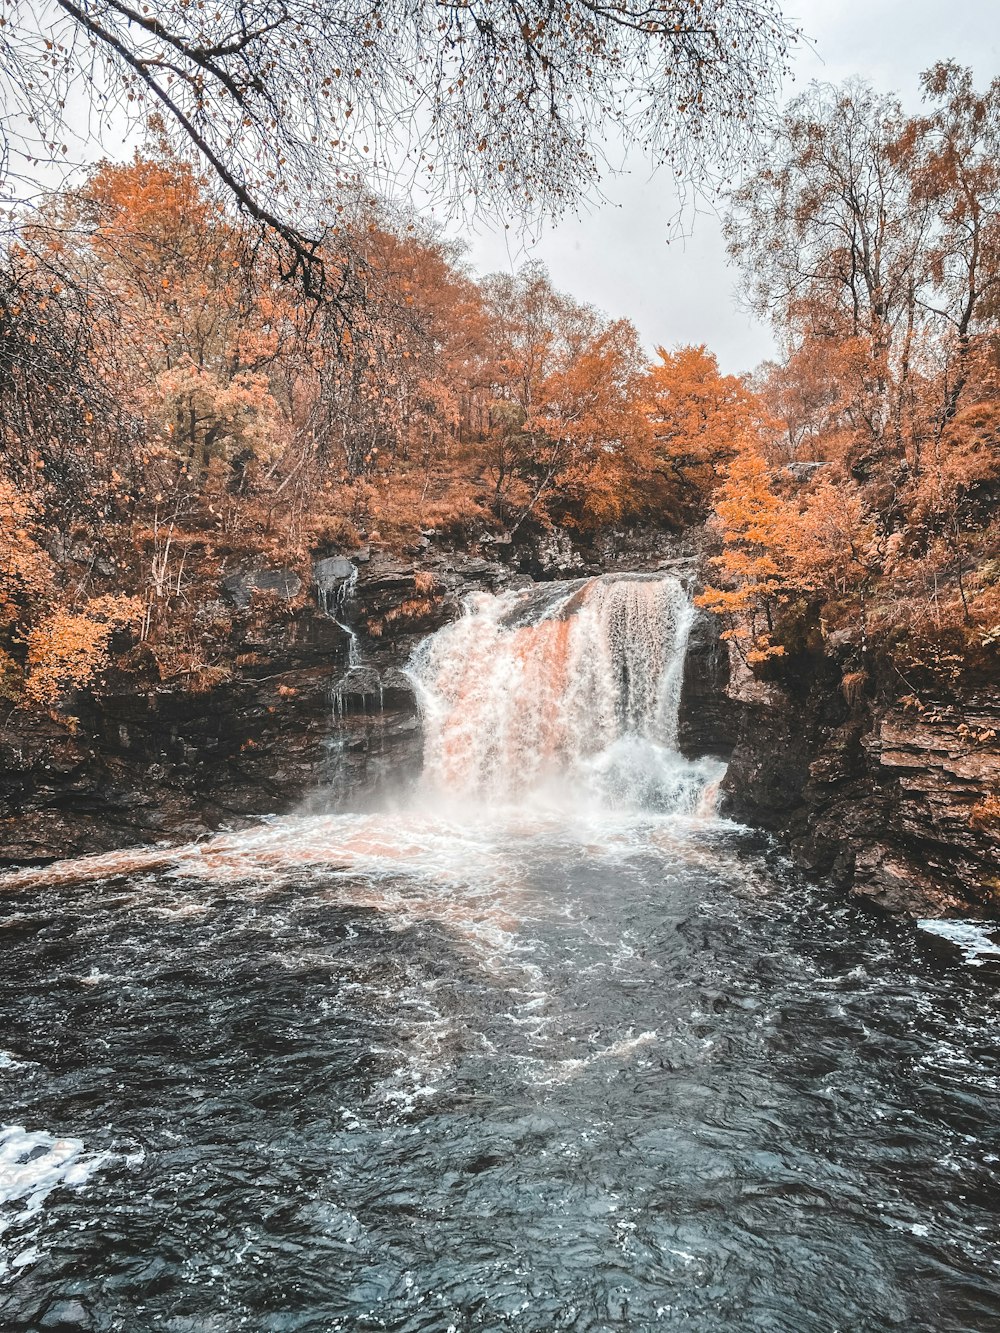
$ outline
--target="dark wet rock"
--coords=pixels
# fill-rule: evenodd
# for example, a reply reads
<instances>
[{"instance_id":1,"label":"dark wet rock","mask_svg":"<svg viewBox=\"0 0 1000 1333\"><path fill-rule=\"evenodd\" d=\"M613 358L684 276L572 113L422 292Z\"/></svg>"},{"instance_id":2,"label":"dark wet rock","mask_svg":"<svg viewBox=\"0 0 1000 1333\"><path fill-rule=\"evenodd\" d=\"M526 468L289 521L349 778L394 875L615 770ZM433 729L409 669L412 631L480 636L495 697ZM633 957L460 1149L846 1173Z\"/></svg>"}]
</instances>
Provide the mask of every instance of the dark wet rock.
<instances>
[{"instance_id":1,"label":"dark wet rock","mask_svg":"<svg viewBox=\"0 0 1000 1333\"><path fill-rule=\"evenodd\" d=\"M522 570L541 580L573 577L584 572L585 564L583 556L569 534L559 529L533 531L521 545L520 560Z\"/></svg>"},{"instance_id":2,"label":"dark wet rock","mask_svg":"<svg viewBox=\"0 0 1000 1333\"><path fill-rule=\"evenodd\" d=\"M255 592L270 593L285 601L295 600L302 588L302 581L294 571L283 568L270 568L262 567L243 571L235 571L222 579L220 585L224 595L233 606L242 609L248 607Z\"/></svg>"},{"instance_id":3,"label":"dark wet rock","mask_svg":"<svg viewBox=\"0 0 1000 1333\"><path fill-rule=\"evenodd\" d=\"M729 693L743 707L738 736L724 784L725 810L736 818L774 832L787 842L796 862L812 873L834 879L873 905L892 913L933 917L974 910L996 913L1000 908L1000 848L995 827L977 817L1000 784L1000 707L994 701L970 700L929 720L894 706L868 703L852 709L845 701L837 666L824 658L811 667L811 678L796 694L773 683L740 681L736 672Z\"/></svg>"},{"instance_id":4,"label":"dark wet rock","mask_svg":"<svg viewBox=\"0 0 1000 1333\"><path fill-rule=\"evenodd\" d=\"M995 829L976 818L986 799L1000 790L1000 704L969 700L963 708L925 720L895 708L878 717L863 741L870 771L886 808L884 836L859 851L856 862L855 891L893 906L908 895L910 884L940 900L942 907L978 904L995 911L1000 907L1000 846Z\"/></svg>"},{"instance_id":5,"label":"dark wet rock","mask_svg":"<svg viewBox=\"0 0 1000 1333\"><path fill-rule=\"evenodd\" d=\"M48 1333L70 1333L70 1330L90 1330L93 1326L91 1316L79 1300L63 1300L49 1306L40 1319L40 1328Z\"/></svg>"},{"instance_id":6,"label":"dark wet rock","mask_svg":"<svg viewBox=\"0 0 1000 1333\"><path fill-rule=\"evenodd\" d=\"M709 755L728 759L737 740L742 708L728 693L730 670L728 647L720 638L717 618L700 611L692 624L685 661L678 724L678 748L688 759Z\"/></svg>"},{"instance_id":7,"label":"dark wet rock","mask_svg":"<svg viewBox=\"0 0 1000 1333\"><path fill-rule=\"evenodd\" d=\"M322 591L334 589L351 577L355 573L356 567L351 559L341 556L333 556L315 561L313 567L314 580L318 588Z\"/></svg>"},{"instance_id":8,"label":"dark wet rock","mask_svg":"<svg viewBox=\"0 0 1000 1333\"><path fill-rule=\"evenodd\" d=\"M502 568L498 563L484 559L466 559L459 564L456 571L463 579L470 579L477 580L485 576L489 576L494 580L498 577Z\"/></svg>"},{"instance_id":9,"label":"dark wet rock","mask_svg":"<svg viewBox=\"0 0 1000 1333\"><path fill-rule=\"evenodd\" d=\"M639 572L672 572L685 581L694 581L698 572L698 553L702 538L698 532L679 534L652 527L641 529L608 529L599 534L586 554L586 573Z\"/></svg>"},{"instance_id":10,"label":"dark wet rock","mask_svg":"<svg viewBox=\"0 0 1000 1333\"><path fill-rule=\"evenodd\" d=\"M800 482L810 481L816 473L831 466L829 461L797 461L786 464L784 470Z\"/></svg>"},{"instance_id":11,"label":"dark wet rock","mask_svg":"<svg viewBox=\"0 0 1000 1333\"><path fill-rule=\"evenodd\" d=\"M331 722L330 683L347 659L348 636L335 623L309 610L273 623L246 625L233 649L234 677L201 692L176 685L143 686L130 679L109 681L99 694L79 694L70 707L75 719L62 722L15 708L0 724L0 862L40 861L136 843L190 839L228 822L292 807L311 791L326 759Z\"/></svg>"}]
</instances>

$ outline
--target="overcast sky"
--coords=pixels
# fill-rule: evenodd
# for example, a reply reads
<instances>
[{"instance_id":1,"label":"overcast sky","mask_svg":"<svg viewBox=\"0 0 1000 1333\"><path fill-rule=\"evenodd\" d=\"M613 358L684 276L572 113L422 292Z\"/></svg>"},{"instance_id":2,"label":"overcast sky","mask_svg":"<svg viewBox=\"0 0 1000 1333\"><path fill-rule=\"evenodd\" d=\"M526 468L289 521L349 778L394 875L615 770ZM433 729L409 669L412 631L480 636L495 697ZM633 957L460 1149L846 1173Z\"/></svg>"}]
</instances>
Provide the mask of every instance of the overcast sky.
<instances>
[{"instance_id":1,"label":"overcast sky","mask_svg":"<svg viewBox=\"0 0 1000 1333\"><path fill-rule=\"evenodd\" d=\"M543 260L558 287L615 315L630 317L649 346L705 342L716 354L724 372L749 370L772 352L770 334L737 308L734 293L736 274L728 265L717 219L705 213L695 219L689 239L666 243L668 220L677 208L668 173L650 176L647 167L639 161L629 176L607 183L608 204L580 220L570 219L548 229L537 244L526 248L512 236L482 231L470 237L470 257L479 272L516 269L529 257ZM786 16L811 39L813 49L800 49L786 93L791 97L813 80L839 82L852 75L861 76L882 91L897 91L910 108L919 106L919 73L940 59L952 58L973 68L980 86L1000 73L1000 0L788 0Z\"/></svg>"}]
</instances>

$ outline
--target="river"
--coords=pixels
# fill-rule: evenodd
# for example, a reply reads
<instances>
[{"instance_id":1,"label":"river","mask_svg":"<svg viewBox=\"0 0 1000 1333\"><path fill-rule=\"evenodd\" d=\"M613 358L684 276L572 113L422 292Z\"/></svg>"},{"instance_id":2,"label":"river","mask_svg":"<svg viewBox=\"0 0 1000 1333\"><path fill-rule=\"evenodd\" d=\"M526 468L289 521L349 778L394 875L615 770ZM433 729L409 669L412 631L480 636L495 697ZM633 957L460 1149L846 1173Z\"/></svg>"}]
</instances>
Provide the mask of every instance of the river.
<instances>
[{"instance_id":1,"label":"river","mask_svg":"<svg viewBox=\"0 0 1000 1333\"><path fill-rule=\"evenodd\" d=\"M9 878L0 914L0 1327L13 1333L79 1328L137 1333L549 1330L977 1330L1000 1328L1000 1131L995 978L984 968L945 965L911 924L886 922L798 876L755 836L714 814L715 763L687 764L671 748L689 612L681 585L665 580L604 580L485 600L419 650L413 665L424 709L428 754L421 788L394 809L281 818L195 846L108 855Z\"/></svg>"}]
</instances>

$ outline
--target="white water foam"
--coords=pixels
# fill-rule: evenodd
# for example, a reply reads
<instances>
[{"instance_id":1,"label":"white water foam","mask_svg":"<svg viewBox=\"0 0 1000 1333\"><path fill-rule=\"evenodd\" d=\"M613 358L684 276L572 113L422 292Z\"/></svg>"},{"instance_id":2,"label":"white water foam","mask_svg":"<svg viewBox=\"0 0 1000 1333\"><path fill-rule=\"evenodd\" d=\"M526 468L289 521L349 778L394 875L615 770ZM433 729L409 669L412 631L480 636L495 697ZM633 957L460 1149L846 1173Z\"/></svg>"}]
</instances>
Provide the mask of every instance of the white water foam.
<instances>
[{"instance_id":1,"label":"white water foam","mask_svg":"<svg viewBox=\"0 0 1000 1333\"><path fill-rule=\"evenodd\" d=\"M111 1159L109 1153L87 1153L81 1140L73 1138L57 1138L40 1130L32 1132L19 1125L0 1126L0 1278L33 1262L40 1254L34 1243L38 1231L29 1224L39 1219L48 1196L57 1188L82 1188L93 1174ZM3 1236L14 1227L18 1228L20 1244L16 1251L5 1244Z\"/></svg>"},{"instance_id":2,"label":"white water foam","mask_svg":"<svg viewBox=\"0 0 1000 1333\"><path fill-rule=\"evenodd\" d=\"M685 654L694 611L681 582L668 575L606 575L597 578L469 599L464 617L421 643L409 667L421 708L425 733L423 788L450 798L522 802L642 809L692 815L700 810L706 790L720 777L721 765L709 760L691 764L677 752L678 721Z\"/></svg>"},{"instance_id":3,"label":"white water foam","mask_svg":"<svg viewBox=\"0 0 1000 1333\"><path fill-rule=\"evenodd\" d=\"M916 922L918 929L944 940L960 953L964 962L972 966L983 966L986 962L1000 959L1000 935L995 924L958 919L921 919Z\"/></svg>"},{"instance_id":4,"label":"white water foam","mask_svg":"<svg viewBox=\"0 0 1000 1333\"><path fill-rule=\"evenodd\" d=\"M555 855L576 861L624 862L656 845L683 860L703 855L692 830L715 822L715 791L723 766L714 760L689 762L676 751L681 683L693 608L679 581L671 576L615 575L474 598L464 618L424 641L411 664L425 717L425 773L416 794L404 806L373 812L272 818L249 830L179 847L123 850L0 876L6 889L36 889L128 876L123 889L130 904L168 921L212 915L228 885L250 899L286 889L379 913L394 930L434 920L491 972L512 970L529 990L533 964L523 956L522 931L526 921L548 910L533 888L534 867ZM112 982L99 969L76 979L84 987Z\"/></svg>"}]
</instances>

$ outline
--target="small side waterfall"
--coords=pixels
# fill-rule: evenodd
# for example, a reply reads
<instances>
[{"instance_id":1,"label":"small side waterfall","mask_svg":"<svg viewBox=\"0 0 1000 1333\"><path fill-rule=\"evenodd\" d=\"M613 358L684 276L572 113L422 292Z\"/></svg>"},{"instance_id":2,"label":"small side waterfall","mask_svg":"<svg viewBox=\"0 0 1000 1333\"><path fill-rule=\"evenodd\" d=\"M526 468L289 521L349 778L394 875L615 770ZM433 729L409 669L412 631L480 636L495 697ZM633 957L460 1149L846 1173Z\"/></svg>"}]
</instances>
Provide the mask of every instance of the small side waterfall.
<instances>
[{"instance_id":1,"label":"small side waterfall","mask_svg":"<svg viewBox=\"0 0 1000 1333\"><path fill-rule=\"evenodd\" d=\"M607 804L693 813L702 805L708 785L719 775L714 763L689 764L675 749L685 653L694 609L679 580L665 575L606 575L597 578L544 585L525 591L471 599L465 617L423 641L409 667L422 711L425 734L423 786L456 796L519 802L532 792L558 799L594 797Z\"/></svg>"},{"instance_id":2,"label":"small side waterfall","mask_svg":"<svg viewBox=\"0 0 1000 1333\"><path fill-rule=\"evenodd\" d=\"M378 711L381 711L383 686L379 671L363 665L357 633L350 623L351 607L359 579L359 570L353 562L343 557L329 557L316 566L316 591L318 604L324 615L331 619L348 638L347 660L344 669L331 686L331 707L335 717L342 718L347 715L349 698L363 700L363 711L368 712L368 701L378 699Z\"/></svg>"},{"instance_id":3,"label":"small side waterfall","mask_svg":"<svg viewBox=\"0 0 1000 1333\"><path fill-rule=\"evenodd\" d=\"M351 670L361 664L356 632L346 621L347 609L356 589L359 573L357 566L345 559L335 558L322 563L336 567L334 575L317 581L317 598L322 611L349 637L347 670Z\"/></svg>"}]
</instances>

